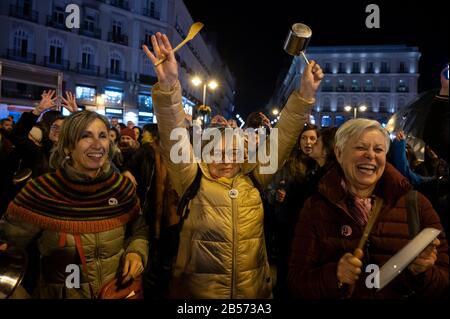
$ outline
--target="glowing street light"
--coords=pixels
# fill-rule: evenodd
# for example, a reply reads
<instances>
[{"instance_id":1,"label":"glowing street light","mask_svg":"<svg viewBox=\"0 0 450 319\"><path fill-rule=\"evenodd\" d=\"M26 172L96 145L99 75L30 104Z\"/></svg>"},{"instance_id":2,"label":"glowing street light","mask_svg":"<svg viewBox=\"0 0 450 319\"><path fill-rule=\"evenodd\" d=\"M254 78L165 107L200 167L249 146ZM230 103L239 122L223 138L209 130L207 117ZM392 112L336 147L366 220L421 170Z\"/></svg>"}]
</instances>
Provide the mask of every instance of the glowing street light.
<instances>
[{"instance_id":1,"label":"glowing street light","mask_svg":"<svg viewBox=\"0 0 450 319\"><path fill-rule=\"evenodd\" d=\"M348 106L348 105L344 107L345 112L346 111L349 112L353 110L353 118L356 118L357 116L358 108L360 112L365 112L367 109L368 108L364 105L362 105L358 107L354 106L356 107Z\"/></svg>"},{"instance_id":2,"label":"glowing street light","mask_svg":"<svg viewBox=\"0 0 450 319\"><path fill-rule=\"evenodd\" d=\"M202 104L205 105L206 105L206 91L207 85L211 90L215 90L218 86L218 83L214 80L210 80L208 83L204 82L204 84L200 77L196 76L197 77L192 78L191 82L195 85L193 86L198 86L202 84L203 83L203 94Z\"/></svg>"},{"instance_id":3,"label":"glowing street light","mask_svg":"<svg viewBox=\"0 0 450 319\"><path fill-rule=\"evenodd\" d=\"M279 110L276 108L275 107L272 111L272 114L275 115L275 116L279 114Z\"/></svg>"}]
</instances>

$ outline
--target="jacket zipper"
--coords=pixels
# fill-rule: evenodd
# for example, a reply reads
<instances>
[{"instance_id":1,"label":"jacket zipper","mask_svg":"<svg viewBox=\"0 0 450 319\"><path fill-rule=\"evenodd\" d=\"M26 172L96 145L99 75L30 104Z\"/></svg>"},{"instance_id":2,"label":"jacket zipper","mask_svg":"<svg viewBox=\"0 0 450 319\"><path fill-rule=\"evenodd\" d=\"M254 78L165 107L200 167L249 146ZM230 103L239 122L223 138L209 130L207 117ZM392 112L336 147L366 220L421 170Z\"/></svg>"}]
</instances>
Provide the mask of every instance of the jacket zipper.
<instances>
[{"instance_id":1,"label":"jacket zipper","mask_svg":"<svg viewBox=\"0 0 450 319\"><path fill-rule=\"evenodd\" d=\"M236 251L237 229L237 221L236 223L237 215L236 217L237 209L237 203L236 198L231 198L232 204L232 214L233 228L232 247L233 251L232 258L232 273L231 294L231 299L234 299L236 295ZM234 184L236 179L234 179L231 186L231 189L234 189Z\"/></svg>"},{"instance_id":2,"label":"jacket zipper","mask_svg":"<svg viewBox=\"0 0 450 319\"><path fill-rule=\"evenodd\" d=\"M95 254L94 258L99 280L99 287L102 287L103 280L102 275L101 268L101 264L99 261L99 244L100 242L98 233L95 233Z\"/></svg>"}]
</instances>

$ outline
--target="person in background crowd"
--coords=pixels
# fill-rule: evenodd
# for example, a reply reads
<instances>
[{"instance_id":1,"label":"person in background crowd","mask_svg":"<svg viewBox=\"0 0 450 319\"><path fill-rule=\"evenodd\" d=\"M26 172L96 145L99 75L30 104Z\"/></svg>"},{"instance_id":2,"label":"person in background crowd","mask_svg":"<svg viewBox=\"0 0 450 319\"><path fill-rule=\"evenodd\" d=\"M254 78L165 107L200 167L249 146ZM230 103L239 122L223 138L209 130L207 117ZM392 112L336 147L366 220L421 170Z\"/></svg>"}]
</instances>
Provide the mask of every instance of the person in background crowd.
<instances>
[{"instance_id":1,"label":"person in background crowd","mask_svg":"<svg viewBox=\"0 0 450 319\"><path fill-rule=\"evenodd\" d=\"M136 138L136 140L139 144L139 145L141 144L142 136L142 129L138 126L134 126L132 129L134 130Z\"/></svg>"},{"instance_id":2,"label":"person in background crowd","mask_svg":"<svg viewBox=\"0 0 450 319\"><path fill-rule=\"evenodd\" d=\"M0 131L4 131L2 132L7 134L5 135L7 135L12 131L13 127L13 122L11 119L7 118L2 118L4 119L0 119Z\"/></svg>"},{"instance_id":3,"label":"person in background crowd","mask_svg":"<svg viewBox=\"0 0 450 319\"><path fill-rule=\"evenodd\" d=\"M129 179L113 171L108 161L111 154L109 135L109 124L106 118L96 112L84 111L71 114L65 121L61 130L60 141L50 160L55 172L43 175L29 182L10 204L6 213L0 221L0 241L19 247L26 247L33 239L38 238L41 258L41 268L36 297L57 299L88 298L95 298L104 284L116 277L120 278L124 284L140 275L146 266L148 251L148 230L140 209L134 186ZM79 266L81 278L80 287L67 287L66 282L68 264L75 264Z\"/></svg>"},{"instance_id":4,"label":"person in background crowd","mask_svg":"<svg viewBox=\"0 0 450 319\"><path fill-rule=\"evenodd\" d=\"M448 244L443 233L421 252L404 271L380 291L366 287L365 265L374 264L380 267L410 241L406 196L413 189L406 179L392 166L385 161L390 142L389 134L377 121L359 118L347 121L336 132L335 154L339 165L335 165L319 182L319 192L307 200L297 223L289 267L288 285L293 296L299 298L392 298L396 299L413 294L417 297L428 298L448 296L449 280ZM442 230L439 218L428 200L422 195L418 193L418 203L420 215L420 229L430 227ZM363 251L357 247L369 219L377 206L381 208Z\"/></svg>"},{"instance_id":5,"label":"person in background crowd","mask_svg":"<svg viewBox=\"0 0 450 319\"><path fill-rule=\"evenodd\" d=\"M136 140L136 135L133 129L127 127L123 129L122 129L120 133L120 137L119 148L121 152L123 161L122 163L116 163L120 166L116 167L121 171L123 171L123 168L134 153L138 150L139 146L139 145Z\"/></svg>"}]
</instances>

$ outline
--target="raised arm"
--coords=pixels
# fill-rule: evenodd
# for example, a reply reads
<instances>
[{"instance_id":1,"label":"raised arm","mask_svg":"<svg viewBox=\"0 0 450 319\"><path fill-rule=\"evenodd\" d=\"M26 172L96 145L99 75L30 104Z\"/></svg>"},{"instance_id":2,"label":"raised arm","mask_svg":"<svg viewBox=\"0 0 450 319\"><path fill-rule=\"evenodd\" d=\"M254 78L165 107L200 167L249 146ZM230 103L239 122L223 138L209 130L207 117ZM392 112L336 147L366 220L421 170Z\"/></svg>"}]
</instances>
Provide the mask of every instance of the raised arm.
<instances>
[{"instance_id":1,"label":"raised arm","mask_svg":"<svg viewBox=\"0 0 450 319\"><path fill-rule=\"evenodd\" d=\"M263 163L258 163L257 167L254 172L255 176L263 186L267 185L277 170L281 169L293 148L305 123L308 122L312 107L315 102L315 96L317 91L324 76L321 68L315 61L311 61L306 65L302 75L300 89L293 92L290 96L281 114L280 119L274 129L277 129L278 138L275 142L277 151L276 157L270 155L271 161L275 160L278 168L274 171L270 170L267 172L263 172L262 167L267 165ZM274 130L270 133L273 134Z\"/></svg>"},{"instance_id":2,"label":"raised arm","mask_svg":"<svg viewBox=\"0 0 450 319\"><path fill-rule=\"evenodd\" d=\"M156 115L158 122L158 128L160 136L162 153L174 188L180 196L181 196L194 179L198 168L198 166L194 160L192 149L185 123L185 115L181 97L181 87L178 78L178 65L173 52L172 47L166 35L157 32L151 39L154 52L150 51L147 46L143 45L143 50L154 65L160 57L167 56L167 60L154 68L158 78L158 83L152 88L152 97ZM178 150L182 150L183 154L187 156L183 161L175 159L179 154ZM173 134L173 140L169 137Z\"/></svg>"}]
</instances>

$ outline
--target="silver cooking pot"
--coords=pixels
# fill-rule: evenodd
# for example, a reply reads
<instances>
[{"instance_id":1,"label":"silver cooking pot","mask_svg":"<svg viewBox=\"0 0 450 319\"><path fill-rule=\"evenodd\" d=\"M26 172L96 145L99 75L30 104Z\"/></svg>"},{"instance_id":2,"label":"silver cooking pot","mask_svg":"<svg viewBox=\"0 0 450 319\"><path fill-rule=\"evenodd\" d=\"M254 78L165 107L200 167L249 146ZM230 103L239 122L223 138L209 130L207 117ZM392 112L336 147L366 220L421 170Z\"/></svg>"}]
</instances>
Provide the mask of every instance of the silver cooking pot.
<instances>
[{"instance_id":1,"label":"silver cooking pot","mask_svg":"<svg viewBox=\"0 0 450 319\"><path fill-rule=\"evenodd\" d=\"M24 250L12 247L8 247L5 251L0 251L0 299L5 299L9 298L20 284L25 274L26 269L27 265L27 255Z\"/></svg>"},{"instance_id":2,"label":"silver cooking pot","mask_svg":"<svg viewBox=\"0 0 450 319\"><path fill-rule=\"evenodd\" d=\"M284 48L285 52L291 55L296 56L302 56L308 64L309 62L304 53L308 45L312 35L312 31L307 25L300 23L295 23L290 29L284 44Z\"/></svg>"}]
</instances>

